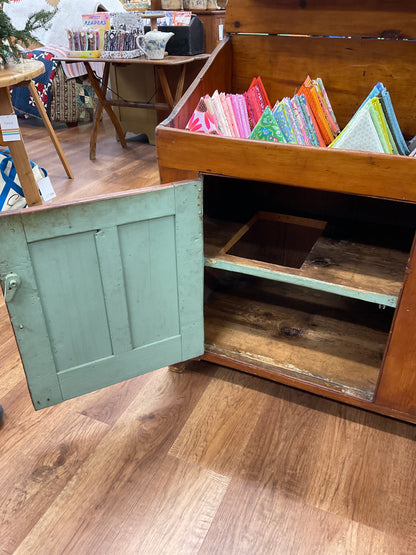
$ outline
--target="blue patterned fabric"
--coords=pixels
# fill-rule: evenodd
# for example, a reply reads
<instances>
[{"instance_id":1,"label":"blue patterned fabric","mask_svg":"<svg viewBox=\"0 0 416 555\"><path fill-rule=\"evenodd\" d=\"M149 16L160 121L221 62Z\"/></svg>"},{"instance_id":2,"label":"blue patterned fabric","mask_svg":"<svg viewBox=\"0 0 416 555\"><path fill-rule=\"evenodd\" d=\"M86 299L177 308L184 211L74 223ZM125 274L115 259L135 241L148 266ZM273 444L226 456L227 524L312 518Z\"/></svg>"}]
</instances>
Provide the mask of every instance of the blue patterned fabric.
<instances>
[{"instance_id":1,"label":"blue patterned fabric","mask_svg":"<svg viewBox=\"0 0 416 555\"><path fill-rule=\"evenodd\" d=\"M40 98L49 116L49 109L51 86L55 73L57 62L53 60L53 54L51 53L38 50L34 50L27 53L27 58L41 61L45 67L45 72L33 79L36 88ZM11 90L12 102L16 111L36 117L41 117L30 93L28 87L13 87Z\"/></svg>"}]
</instances>

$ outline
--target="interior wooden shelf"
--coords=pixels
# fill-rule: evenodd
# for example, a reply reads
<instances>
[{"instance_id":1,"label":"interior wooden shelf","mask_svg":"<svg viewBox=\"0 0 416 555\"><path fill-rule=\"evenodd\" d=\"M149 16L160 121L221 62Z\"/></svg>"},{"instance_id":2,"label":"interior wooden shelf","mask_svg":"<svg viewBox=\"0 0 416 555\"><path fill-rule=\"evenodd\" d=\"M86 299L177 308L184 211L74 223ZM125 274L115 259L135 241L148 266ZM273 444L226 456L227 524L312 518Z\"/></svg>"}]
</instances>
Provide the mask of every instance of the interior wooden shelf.
<instances>
[{"instance_id":1,"label":"interior wooden shelf","mask_svg":"<svg viewBox=\"0 0 416 555\"><path fill-rule=\"evenodd\" d=\"M205 309L205 351L235 361L266 369L277 376L283 374L341 391L354 397L371 400L375 391L393 313L392 309L382 310L375 306L355 300L266 280L219 272L221 285L217 286L210 292Z\"/></svg>"},{"instance_id":2,"label":"interior wooden shelf","mask_svg":"<svg viewBox=\"0 0 416 555\"><path fill-rule=\"evenodd\" d=\"M405 269L408 258L408 252L351 239L333 237L326 229L326 223L321 221L264 212L260 212L245 225L233 222L209 220L205 227L205 266L297 285L395 308L401 288Z\"/></svg>"}]
</instances>

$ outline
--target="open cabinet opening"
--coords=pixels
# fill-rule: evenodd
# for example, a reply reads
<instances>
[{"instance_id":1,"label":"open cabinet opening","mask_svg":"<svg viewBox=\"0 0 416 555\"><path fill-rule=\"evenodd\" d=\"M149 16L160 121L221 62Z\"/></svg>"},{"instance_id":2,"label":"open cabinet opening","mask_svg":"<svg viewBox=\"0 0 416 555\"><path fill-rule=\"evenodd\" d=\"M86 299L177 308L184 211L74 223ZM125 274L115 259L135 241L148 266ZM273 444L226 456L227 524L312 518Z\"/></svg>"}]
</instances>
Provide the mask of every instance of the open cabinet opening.
<instances>
[{"instance_id":1,"label":"open cabinet opening","mask_svg":"<svg viewBox=\"0 0 416 555\"><path fill-rule=\"evenodd\" d=\"M232 361L262 368L277 376L283 374L336 390L355 397L371 400L374 394L394 312L392 308L377 305L292 285L229 272L220 272L209 269L208 288L205 307L205 351L227 358Z\"/></svg>"},{"instance_id":2,"label":"open cabinet opening","mask_svg":"<svg viewBox=\"0 0 416 555\"><path fill-rule=\"evenodd\" d=\"M284 374L358 398L373 400L395 311L399 299L414 234L415 210L413 206L373 199L370 211L367 198L328 192L323 197L320 191L296 189L274 184L247 182L217 177L204 177L206 294L205 315L205 350L228 360L237 367L243 365L266 369L270 376Z\"/></svg>"}]
</instances>

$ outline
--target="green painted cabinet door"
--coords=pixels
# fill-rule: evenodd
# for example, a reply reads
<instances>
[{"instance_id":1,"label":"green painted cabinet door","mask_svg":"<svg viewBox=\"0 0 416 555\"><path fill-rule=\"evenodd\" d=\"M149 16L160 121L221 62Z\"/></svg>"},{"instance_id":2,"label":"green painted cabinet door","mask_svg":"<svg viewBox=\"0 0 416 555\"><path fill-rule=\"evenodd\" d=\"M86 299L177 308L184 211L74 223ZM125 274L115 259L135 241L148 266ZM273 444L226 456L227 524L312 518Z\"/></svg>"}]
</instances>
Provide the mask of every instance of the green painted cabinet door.
<instances>
[{"instance_id":1,"label":"green painted cabinet door","mask_svg":"<svg viewBox=\"0 0 416 555\"><path fill-rule=\"evenodd\" d=\"M196 357L203 353L203 255L200 181L179 184L66 205L40 207L0 216L0 277L35 408L41 408L170 364Z\"/></svg>"}]
</instances>

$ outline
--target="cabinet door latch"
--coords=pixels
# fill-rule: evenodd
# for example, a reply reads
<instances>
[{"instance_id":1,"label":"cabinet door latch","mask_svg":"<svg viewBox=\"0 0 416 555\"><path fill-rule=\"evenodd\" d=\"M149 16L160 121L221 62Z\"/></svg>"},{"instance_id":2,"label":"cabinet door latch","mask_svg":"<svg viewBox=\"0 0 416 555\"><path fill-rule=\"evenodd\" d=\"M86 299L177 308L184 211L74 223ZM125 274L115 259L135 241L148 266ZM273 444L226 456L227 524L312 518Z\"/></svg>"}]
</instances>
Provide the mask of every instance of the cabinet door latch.
<instances>
[{"instance_id":1,"label":"cabinet door latch","mask_svg":"<svg viewBox=\"0 0 416 555\"><path fill-rule=\"evenodd\" d=\"M3 283L4 298L6 303L12 301L13 298L21 282L20 276L14 273L10 273L4 278Z\"/></svg>"}]
</instances>

